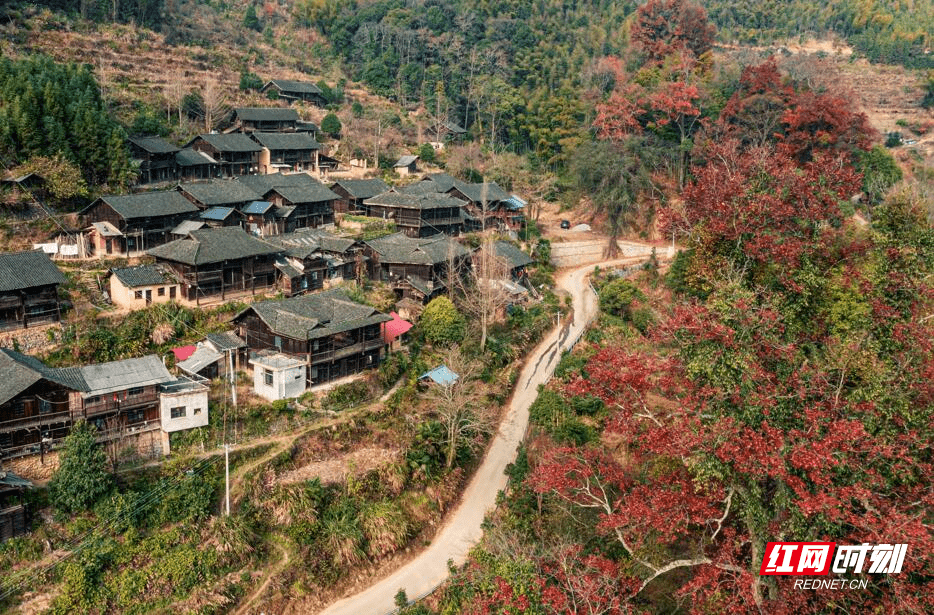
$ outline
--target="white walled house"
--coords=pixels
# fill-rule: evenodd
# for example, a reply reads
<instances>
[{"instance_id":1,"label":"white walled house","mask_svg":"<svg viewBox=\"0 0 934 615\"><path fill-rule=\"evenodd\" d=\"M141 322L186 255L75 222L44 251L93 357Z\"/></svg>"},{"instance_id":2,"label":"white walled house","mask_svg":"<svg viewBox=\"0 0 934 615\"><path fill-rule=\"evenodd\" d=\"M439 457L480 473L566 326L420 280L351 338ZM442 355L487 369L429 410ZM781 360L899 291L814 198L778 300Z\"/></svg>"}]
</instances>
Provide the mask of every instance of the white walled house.
<instances>
[{"instance_id":1,"label":"white walled house","mask_svg":"<svg viewBox=\"0 0 934 615\"><path fill-rule=\"evenodd\" d=\"M168 454L170 450L169 441L169 434L178 431L207 426L209 422L208 408L208 398L209 388L204 384L193 379L185 377L180 377L173 381L160 385L160 419L163 437L163 454Z\"/></svg>"},{"instance_id":2,"label":"white walled house","mask_svg":"<svg viewBox=\"0 0 934 615\"><path fill-rule=\"evenodd\" d=\"M259 355L249 361L253 365L254 381L254 390L256 394L268 400L273 401L298 397L306 391L306 366L305 361L279 353L268 355Z\"/></svg>"}]
</instances>

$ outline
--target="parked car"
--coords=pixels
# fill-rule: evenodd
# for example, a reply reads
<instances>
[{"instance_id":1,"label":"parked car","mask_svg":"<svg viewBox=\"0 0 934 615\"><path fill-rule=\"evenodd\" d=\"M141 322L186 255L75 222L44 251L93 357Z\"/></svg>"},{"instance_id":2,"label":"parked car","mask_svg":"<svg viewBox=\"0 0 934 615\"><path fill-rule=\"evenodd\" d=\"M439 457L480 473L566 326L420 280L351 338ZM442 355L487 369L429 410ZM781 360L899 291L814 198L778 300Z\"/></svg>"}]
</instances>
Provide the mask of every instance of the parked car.
<instances>
[{"instance_id":1,"label":"parked car","mask_svg":"<svg viewBox=\"0 0 934 615\"><path fill-rule=\"evenodd\" d=\"M560 224L560 228L563 229L570 229L571 226L570 221L565 219L566 220L561 220Z\"/></svg>"}]
</instances>

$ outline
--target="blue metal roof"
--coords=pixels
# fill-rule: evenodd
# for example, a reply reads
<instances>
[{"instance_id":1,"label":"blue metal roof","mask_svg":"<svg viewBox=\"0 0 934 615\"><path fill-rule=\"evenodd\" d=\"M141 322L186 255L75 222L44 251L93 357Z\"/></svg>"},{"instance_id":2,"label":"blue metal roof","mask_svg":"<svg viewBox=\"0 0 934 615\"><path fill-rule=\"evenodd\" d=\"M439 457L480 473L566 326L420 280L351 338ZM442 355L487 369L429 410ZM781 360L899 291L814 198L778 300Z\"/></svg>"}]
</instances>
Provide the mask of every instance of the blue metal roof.
<instances>
[{"instance_id":1,"label":"blue metal roof","mask_svg":"<svg viewBox=\"0 0 934 615\"><path fill-rule=\"evenodd\" d=\"M452 371L443 364L421 375L419 379L429 378L436 383L442 386L449 386L454 384L460 376Z\"/></svg>"},{"instance_id":2,"label":"blue metal roof","mask_svg":"<svg viewBox=\"0 0 934 615\"><path fill-rule=\"evenodd\" d=\"M509 198L502 201L508 209L513 210L522 209L529 203L516 195L511 195Z\"/></svg>"},{"instance_id":3,"label":"blue metal roof","mask_svg":"<svg viewBox=\"0 0 934 615\"><path fill-rule=\"evenodd\" d=\"M254 201L245 206L241 211L245 214L254 214L261 215L267 213L270 209L274 207L273 203L266 201Z\"/></svg>"},{"instance_id":4,"label":"blue metal roof","mask_svg":"<svg viewBox=\"0 0 934 615\"><path fill-rule=\"evenodd\" d=\"M225 207L215 206L203 211L200 216L203 219L207 220L224 221L235 209L231 207Z\"/></svg>"}]
</instances>

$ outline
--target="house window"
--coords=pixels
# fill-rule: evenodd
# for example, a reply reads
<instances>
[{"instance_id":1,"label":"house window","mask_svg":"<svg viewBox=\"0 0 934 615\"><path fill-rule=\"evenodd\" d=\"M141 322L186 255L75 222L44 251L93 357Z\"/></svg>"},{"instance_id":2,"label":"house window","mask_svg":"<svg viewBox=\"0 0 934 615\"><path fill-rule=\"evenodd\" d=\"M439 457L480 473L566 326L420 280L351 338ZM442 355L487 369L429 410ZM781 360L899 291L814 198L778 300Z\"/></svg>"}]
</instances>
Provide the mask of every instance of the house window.
<instances>
[{"instance_id":1,"label":"house window","mask_svg":"<svg viewBox=\"0 0 934 615\"><path fill-rule=\"evenodd\" d=\"M126 413L126 420L127 424L140 423L144 421L144 411L141 409L131 411Z\"/></svg>"},{"instance_id":2,"label":"house window","mask_svg":"<svg viewBox=\"0 0 934 615\"><path fill-rule=\"evenodd\" d=\"M179 407L174 407L170 409L170 414L172 419L183 418L186 416L186 406L181 406Z\"/></svg>"},{"instance_id":3,"label":"house window","mask_svg":"<svg viewBox=\"0 0 934 615\"><path fill-rule=\"evenodd\" d=\"M135 396L140 395L144 392L144 388L142 387L133 387L128 390L127 393L130 396Z\"/></svg>"},{"instance_id":4,"label":"house window","mask_svg":"<svg viewBox=\"0 0 934 615\"><path fill-rule=\"evenodd\" d=\"M13 409L13 414L14 418L16 418L25 416L25 404L23 400L19 399L14 402Z\"/></svg>"},{"instance_id":5,"label":"house window","mask_svg":"<svg viewBox=\"0 0 934 615\"><path fill-rule=\"evenodd\" d=\"M294 380L300 380L302 377L301 371L296 371Z\"/></svg>"},{"instance_id":6,"label":"house window","mask_svg":"<svg viewBox=\"0 0 934 615\"><path fill-rule=\"evenodd\" d=\"M159 289L158 287L157 295L160 296L165 296L165 287L160 287Z\"/></svg>"},{"instance_id":7,"label":"house window","mask_svg":"<svg viewBox=\"0 0 934 615\"><path fill-rule=\"evenodd\" d=\"M173 299L176 297L176 286L175 288L174 286L169 288L169 297Z\"/></svg>"},{"instance_id":8,"label":"house window","mask_svg":"<svg viewBox=\"0 0 934 615\"><path fill-rule=\"evenodd\" d=\"M100 396L94 396L87 398L85 401L85 405L90 405L98 403L100 400Z\"/></svg>"},{"instance_id":9,"label":"house window","mask_svg":"<svg viewBox=\"0 0 934 615\"><path fill-rule=\"evenodd\" d=\"M274 336L274 345L277 349L281 350L282 346L282 341L280 336Z\"/></svg>"},{"instance_id":10,"label":"house window","mask_svg":"<svg viewBox=\"0 0 934 615\"><path fill-rule=\"evenodd\" d=\"M51 406L51 401L39 398L39 409L41 414L46 414L50 413L52 409Z\"/></svg>"},{"instance_id":11,"label":"house window","mask_svg":"<svg viewBox=\"0 0 934 615\"><path fill-rule=\"evenodd\" d=\"M266 386L273 386L273 372L268 369L264 369L264 382Z\"/></svg>"},{"instance_id":12,"label":"house window","mask_svg":"<svg viewBox=\"0 0 934 615\"><path fill-rule=\"evenodd\" d=\"M194 415L198 415L201 414L202 410L203 409L199 407L194 409L193 412Z\"/></svg>"},{"instance_id":13,"label":"house window","mask_svg":"<svg viewBox=\"0 0 934 615\"><path fill-rule=\"evenodd\" d=\"M134 298L137 300L141 300L143 297L143 291L141 290L138 290L134 291Z\"/></svg>"}]
</instances>

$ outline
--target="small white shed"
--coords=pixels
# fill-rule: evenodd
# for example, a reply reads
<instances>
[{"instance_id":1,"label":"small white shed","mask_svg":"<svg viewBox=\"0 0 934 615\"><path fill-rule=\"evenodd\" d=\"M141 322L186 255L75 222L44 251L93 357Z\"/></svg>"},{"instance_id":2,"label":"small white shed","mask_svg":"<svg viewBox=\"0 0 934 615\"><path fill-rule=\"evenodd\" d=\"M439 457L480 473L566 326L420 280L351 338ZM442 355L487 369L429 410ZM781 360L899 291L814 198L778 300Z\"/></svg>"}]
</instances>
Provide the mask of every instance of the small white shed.
<instances>
[{"instance_id":1,"label":"small white shed","mask_svg":"<svg viewBox=\"0 0 934 615\"><path fill-rule=\"evenodd\" d=\"M279 353L268 355L259 355L249 361L253 365L254 381L254 390L256 394L271 401L298 397L306 391L306 365L303 360Z\"/></svg>"}]
</instances>

